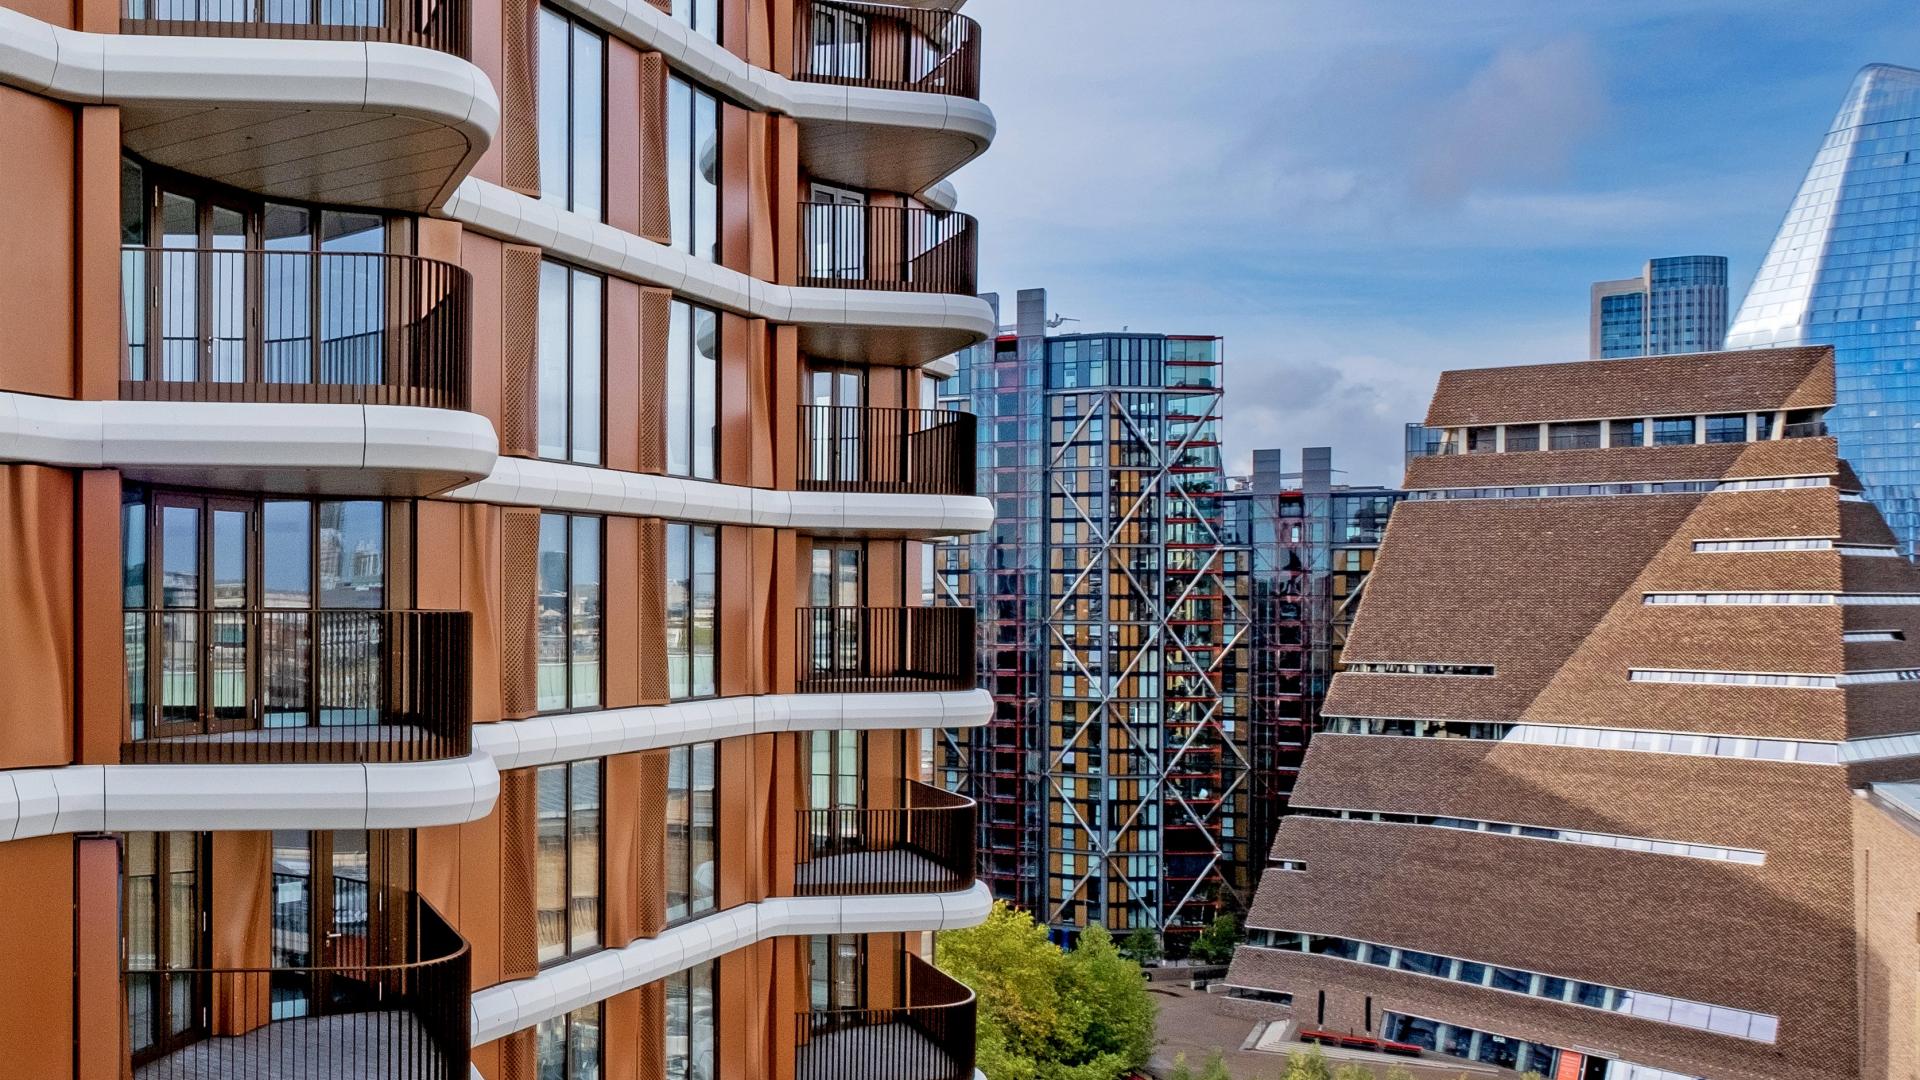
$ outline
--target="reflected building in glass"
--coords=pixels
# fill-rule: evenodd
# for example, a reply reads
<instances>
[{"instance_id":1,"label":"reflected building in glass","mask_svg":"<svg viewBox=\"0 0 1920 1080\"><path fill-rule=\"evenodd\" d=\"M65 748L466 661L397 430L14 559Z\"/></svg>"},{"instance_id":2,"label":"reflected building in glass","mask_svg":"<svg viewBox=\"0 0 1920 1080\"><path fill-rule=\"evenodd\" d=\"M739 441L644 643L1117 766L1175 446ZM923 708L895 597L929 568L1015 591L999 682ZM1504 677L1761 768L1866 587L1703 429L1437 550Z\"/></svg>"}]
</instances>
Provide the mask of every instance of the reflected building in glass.
<instances>
[{"instance_id":1,"label":"reflected building in glass","mask_svg":"<svg viewBox=\"0 0 1920 1080\"><path fill-rule=\"evenodd\" d=\"M1065 941L1093 922L1122 935L1140 927L1164 934L1173 950L1220 910L1240 908L1249 893L1245 552L1226 540L1220 443L1221 339L1131 332L1049 336L1045 290L1023 290L1011 330L958 356L957 373L941 386L941 404L978 414L981 492L997 503L993 531L937 552L939 586L953 602L975 606L982 630L982 683L995 694L995 715L986 727L947 734L937 761L945 783L980 800L980 870L997 895L1029 908Z\"/></svg>"},{"instance_id":2,"label":"reflected building in glass","mask_svg":"<svg viewBox=\"0 0 1920 1080\"><path fill-rule=\"evenodd\" d=\"M1728 262L1724 256L1677 256L1649 260L1638 277L1599 282L1591 286L1590 359L1707 352L1721 348L1728 326Z\"/></svg>"},{"instance_id":3,"label":"reflected building in glass","mask_svg":"<svg viewBox=\"0 0 1920 1080\"><path fill-rule=\"evenodd\" d=\"M1914 271L1920 259L1920 70L1874 64L1861 70L1824 140L1735 319L1726 343L1731 350L1825 343L1835 346L1838 405L1827 420L1842 449L1910 556L1920 538L1920 324L1920 297Z\"/></svg>"}]
</instances>

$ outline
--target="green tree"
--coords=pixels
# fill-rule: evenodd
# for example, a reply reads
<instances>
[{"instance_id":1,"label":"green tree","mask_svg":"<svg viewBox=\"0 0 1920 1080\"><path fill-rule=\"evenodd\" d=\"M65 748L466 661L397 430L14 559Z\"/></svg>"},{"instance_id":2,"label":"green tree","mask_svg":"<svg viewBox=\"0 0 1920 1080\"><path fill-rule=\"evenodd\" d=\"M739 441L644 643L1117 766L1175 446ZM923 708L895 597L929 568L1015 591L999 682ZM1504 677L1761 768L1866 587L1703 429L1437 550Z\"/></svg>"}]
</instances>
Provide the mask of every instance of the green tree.
<instances>
[{"instance_id":1,"label":"green tree","mask_svg":"<svg viewBox=\"0 0 1920 1080\"><path fill-rule=\"evenodd\" d=\"M1136 963L1121 956L1103 927L1089 927L1073 954L1063 953L1029 915L998 902L982 925L939 934L937 956L941 968L973 989L978 999L978 1067L992 1080L1116 1080L1144 1064L1153 1044L1154 1008Z\"/></svg>"},{"instance_id":2,"label":"green tree","mask_svg":"<svg viewBox=\"0 0 1920 1080\"><path fill-rule=\"evenodd\" d=\"M1333 1073L1320 1049L1316 1046L1304 1052L1297 1051L1289 1054L1284 1080L1333 1080Z\"/></svg>"},{"instance_id":3,"label":"green tree","mask_svg":"<svg viewBox=\"0 0 1920 1080\"><path fill-rule=\"evenodd\" d=\"M1201 1074L1198 1080L1233 1080L1231 1075L1224 1061L1223 1053L1216 1049L1208 1055Z\"/></svg>"},{"instance_id":4,"label":"green tree","mask_svg":"<svg viewBox=\"0 0 1920 1080\"><path fill-rule=\"evenodd\" d=\"M1172 1070L1164 1080L1196 1080L1184 1052L1175 1054Z\"/></svg>"},{"instance_id":5,"label":"green tree","mask_svg":"<svg viewBox=\"0 0 1920 1080\"><path fill-rule=\"evenodd\" d=\"M1137 927L1125 938L1119 947L1121 952L1138 963L1144 965L1158 959L1161 954L1159 939L1151 929L1144 927Z\"/></svg>"},{"instance_id":6,"label":"green tree","mask_svg":"<svg viewBox=\"0 0 1920 1080\"><path fill-rule=\"evenodd\" d=\"M1354 1063L1347 1063L1337 1067L1333 1074L1334 1080L1374 1080L1375 1074L1367 1067Z\"/></svg>"},{"instance_id":7,"label":"green tree","mask_svg":"<svg viewBox=\"0 0 1920 1080\"><path fill-rule=\"evenodd\" d=\"M1232 913L1222 913L1214 918L1193 941L1189 954L1193 959L1202 963L1224 963L1230 961L1241 936L1237 918Z\"/></svg>"},{"instance_id":8,"label":"green tree","mask_svg":"<svg viewBox=\"0 0 1920 1080\"><path fill-rule=\"evenodd\" d=\"M1395 1065L1390 1067L1386 1075L1385 1080L1415 1080L1414 1076L1406 1067L1399 1065Z\"/></svg>"}]
</instances>

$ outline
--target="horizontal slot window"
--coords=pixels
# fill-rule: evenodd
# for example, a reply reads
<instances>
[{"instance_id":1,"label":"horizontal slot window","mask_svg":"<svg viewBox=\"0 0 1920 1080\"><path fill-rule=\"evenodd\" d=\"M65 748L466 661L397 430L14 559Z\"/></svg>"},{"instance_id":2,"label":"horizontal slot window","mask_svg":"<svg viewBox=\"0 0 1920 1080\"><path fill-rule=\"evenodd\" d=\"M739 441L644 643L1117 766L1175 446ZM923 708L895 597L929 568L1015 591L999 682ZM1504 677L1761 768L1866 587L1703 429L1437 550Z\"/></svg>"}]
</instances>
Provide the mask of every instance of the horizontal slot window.
<instances>
[{"instance_id":1,"label":"horizontal slot window","mask_svg":"<svg viewBox=\"0 0 1920 1080\"><path fill-rule=\"evenodd\" d=\"M1754 539L1731 539L1699 540L1693 541L1693 550L1697 553L1749 552L1769 551L1830 550L1833 546L1833 540L1825 538L1758 538Z\"/></svg>"},{"instance_id":2,"label":"horizontal slot window","mask_svg":"<svg viewBox=\"0 0 1920 1080\"><path fill-rule=\"evenodd\" d=\"M1345 670L1356 673L1377 674L1488 677L1495 675L1494 667L1489 665L1434 663L1384 662L1355 662L1345 665Z\"/></svg>"},{"instance_id":3,"label":"horizontal slot window","mask_svg":"<svg viewBox=\"0 0 1920 1080\"><path fill-rule=\"evenodd\" d=\"M1829 483L1828 477L1781 477L1737 480L1676 480L1626 483L1601 483L1468 488L1435 488L1410 491L1408 498L1417 501L1432 501L1621 496L1772 490L1827 487Z\"/></svg>"},{"instance_id":4,"label":"horizontal slot window","mask_svg":"<svg viewBox=\"0 0 1920 1080\"><path fill-rule=\"evenodd\" d=\"M1652 669L1631 669L1628 674L1629 681L1639 683L1701 684L1748 687L1782 687L1831 689L1839 684L1840 677L1834 675L1802 673L1748 672Z\"/></svg>"},{"instance_id":5,"label":"horizontal slot window","mask_svg":"<svg viewBox=\"0 0 1920 1080\"><path fill-rule=\"evenodd\" d=\"M1859 630L1843 632L1843 642L1849 643L1896 642L1905 640L1904 631L1898 630Z\"/></svg>"},{"instance_id":6,"label":"horizontal slot window","mask_svg":"<svg viewBox=\"0 0 1920 1080\"><path fill-rule=\"evenodd\" d=\"M1496 741L1523 744L1789 762L1830 765L1841 761L1841 743L1763 738L1710 734L1692 734L1611 728L1448 720L1366 717L1327 717L1322 728L1326 733L1419 738L1440 738ZM1920 735L1916 735L1914 752L1920 754Z\"/></svg>"}]
</instances>

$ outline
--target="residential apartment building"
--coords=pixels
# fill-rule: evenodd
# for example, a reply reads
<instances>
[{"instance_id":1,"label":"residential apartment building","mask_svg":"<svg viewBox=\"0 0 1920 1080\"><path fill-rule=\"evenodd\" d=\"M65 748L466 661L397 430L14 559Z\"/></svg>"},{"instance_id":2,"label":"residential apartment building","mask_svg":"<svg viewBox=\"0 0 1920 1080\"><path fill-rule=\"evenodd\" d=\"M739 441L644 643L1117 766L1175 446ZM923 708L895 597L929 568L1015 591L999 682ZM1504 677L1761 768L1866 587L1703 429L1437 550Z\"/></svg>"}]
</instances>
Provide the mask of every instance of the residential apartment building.
<instances>
[{"instance_id":1,"label":"residential apartment building","mask_svg":"<svg viewBox=\"0 0 1920 1080\"><path fill-rule=\"evenodd\" d=\"M1829 420L1845 457L1853 464L1910 557L1920 545L1920 381L1915 362L1920 356L1920 296L1915 275L1920 263L1920 221L1912 212L1920 171L1920 70L1872 64L1858 74L1816 155L1728 333L1727 348L1769 348L1798 345L1831 345L1836 349L1838 406Z\"/></svg>"},{"instance_id":2,"label":"residential apartment building","mask_svg":"<svg viewBox=\"0 0 1920 1080\"><path fill-rule=\"evenodd\" d=\"M971 415L926 409L945 357L993 334L993 312L975 297L974 228L943 179L989 144L995 124L979 96L980 28L959 12L836 0L451 0L427 7L4 1L0 17L0 532L0 665L13 676L0 720L0 1074L38 1079L701 1079L974 1078L972 996L930 964L931 932L984 919L991 897L973 878L974 805L924 782L925 730L984 724L971 611L924 605L920 573L929 539L986 529L992 505L974 495Z\"/></svg>"},{"instance_id":3,"label":"residential apartment building","mask_svg":"<svg viewBox=\"0 0 1920 1080\"><path fill-rule=\"evenodd\" d=\"M1256 886L1280 819L1284 816L1332 674L1340 670L1342 653L1391 511L1405 493L1384 487L1335 484L1332 448L1310 446L1301 453L1301 469L1286 471L1283 450L1254 450L1250 476L1230 478L1224 501L1228 543L1243 549L1248 581L1247 725L1250 763L1248 833L1249 870Z\"/></svg>"},{"instance_id":4,"label":"residential apartment building","mask_svg":"<svg viewBox=\"0 0 1920 1080\"><path fill-rule=\"evenodd\" d=\"M1897 1075L1872 1063L1911 1057L1915 904L1910 780L1920 773L1920 739L1912 719L1920 677L1905 621L1920 610L1920 580L1820 422L1835 400L1831 349L1801 348L1445 372L1425 422L1446 432L1440 453L1412 461L1303 769L1229 978L1241 988L1287 1003L1299 1024L1376 1035L1445 1056L1560 1077L1836 1078Z\"/></svg>"},{"instance_id":5,"label":"residential apartment building","mask_svg":"<svg viewBox=\"0 0 1920 1080\"><path fill-rule=\"evenodd\" d=\"M1728 260L1723 256L1681 256L1649 259L1638 277L1593 283L1590 292L1590 359L1707 352L1722 349L1728 327Z\"/></svg>"},{"instance_id":6,"label":"residential apartment building","mask_svg":"<svg viewBox=\"0 0 1920 1080\"><path fill-rule=\"evenodd\" d=\"M946 785L981 802L981 874L1000 896L1029 908L1064 941L1096 922L1120 936L1142 928L1169 936L1170 947L1246 897L1247 731L1245 723L1245 554L1225 542L1219 433L1223 359L1220 339L1131 332L1049 336L1045 290L1023 290L1013 331L965 351L939 393L942 406L972 409L981 419L979 474L997 515L992 529L971 540L939 547L936 574L946 599L976 608L982 621L982 681L994 696L994 715L983 728L948 733L936 765Z\"/></svg>"}]
</instances>

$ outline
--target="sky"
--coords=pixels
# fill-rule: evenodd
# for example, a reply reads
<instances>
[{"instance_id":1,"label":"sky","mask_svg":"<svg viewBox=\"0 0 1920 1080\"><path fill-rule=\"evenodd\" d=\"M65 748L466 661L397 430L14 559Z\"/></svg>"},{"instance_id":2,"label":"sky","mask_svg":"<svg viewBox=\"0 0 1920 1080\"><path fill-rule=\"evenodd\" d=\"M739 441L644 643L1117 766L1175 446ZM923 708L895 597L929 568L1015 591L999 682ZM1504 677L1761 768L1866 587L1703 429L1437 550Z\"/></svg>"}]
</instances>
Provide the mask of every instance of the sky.
<instances>
[{"instance_id":1,"label":"sky","mask_svg":"<svg viewBox=\"0 0 1920 1080\"><path fill-rule=\"evenodd\" d=\"M1008 322L1017 290L1044 286L1066 332L1121 329L1225 336L1228 471L1246 472L1254 448L1284 447L1295 469L1300 446L1332 445L1339 483L1398 483L1405 421L1421 418L1438 372L1451 368L1584 359L1591 282L1636 275L1648 257L1711 253L1730 257L1730 303L1736 309L1857 69L1874 61L1920 66L1920 21L1910 0L968 0L963 10L985 29L984 97L999 123L994 147L954 177L963 208L982 220L981 289L1002 293Z\"/></svg>"}]
</instances>

